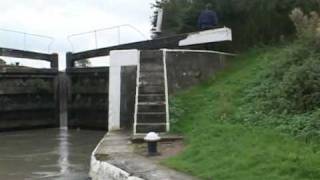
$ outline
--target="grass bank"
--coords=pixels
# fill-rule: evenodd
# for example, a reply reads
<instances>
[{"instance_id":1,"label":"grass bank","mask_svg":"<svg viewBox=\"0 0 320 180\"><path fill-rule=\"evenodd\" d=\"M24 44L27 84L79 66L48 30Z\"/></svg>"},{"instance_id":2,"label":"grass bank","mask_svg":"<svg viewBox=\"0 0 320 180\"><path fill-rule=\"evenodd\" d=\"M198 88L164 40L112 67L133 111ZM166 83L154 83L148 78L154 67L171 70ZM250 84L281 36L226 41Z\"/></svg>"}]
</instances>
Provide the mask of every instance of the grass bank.
<instances>
[{"instance_id":1,"label":"grass bank","mask_svg":"<svg viewBox=\"0 0 320 180\"><path fill-rule=\"evenodd\" d=\"M203 179L214 180L316 180L320 179L320 146L314 141L305 141L279 127L283 127L285 123L280 124L271 123L277 116L272 114L268 115L264 114L263 122L268 122L270 117L270 123L249 123L253 120L246 120L247 117L254 118L255 111L255 107L259 105L247 100L248 98L248 89L255 88L257 80L272 61L278 61L273 57L282 53L285 47L278 47L276 48L265 48L255 49L232 60L230 67L224 71L218 74L209 81L173 97L170 108L171 114L172 127L173 131L182 133L186 135L186 142L187 146L184 152L176 157L169 159L164 162L167 166L195 175ZM293 116L284 114L289 119Z\"/></svg>"}]
</instances>

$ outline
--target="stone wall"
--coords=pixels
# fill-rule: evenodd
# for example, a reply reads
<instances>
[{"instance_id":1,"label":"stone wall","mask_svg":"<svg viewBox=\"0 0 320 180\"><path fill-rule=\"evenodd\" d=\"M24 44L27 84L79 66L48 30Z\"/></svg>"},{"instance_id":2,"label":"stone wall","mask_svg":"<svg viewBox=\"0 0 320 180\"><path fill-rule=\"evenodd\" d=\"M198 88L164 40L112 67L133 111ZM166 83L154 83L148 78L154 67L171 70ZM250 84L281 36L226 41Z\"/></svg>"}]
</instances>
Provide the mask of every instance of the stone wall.
<instances>
[{"instance_id":1,"label":"stone wall","mask_svg":"<svg viewBox=\"0 0 320 180\"><path fill-rule=\"evenodd\" d=\"M212 77L217 72L222 69L226 67L227 63L233 56L228 54L221 53L217 53L197 51L185 51L180 50L176 51L167 51L166 56L167 73L169 94L173 94L177 92L193 86L205 81Z\"/></svg>"}]
</instances>

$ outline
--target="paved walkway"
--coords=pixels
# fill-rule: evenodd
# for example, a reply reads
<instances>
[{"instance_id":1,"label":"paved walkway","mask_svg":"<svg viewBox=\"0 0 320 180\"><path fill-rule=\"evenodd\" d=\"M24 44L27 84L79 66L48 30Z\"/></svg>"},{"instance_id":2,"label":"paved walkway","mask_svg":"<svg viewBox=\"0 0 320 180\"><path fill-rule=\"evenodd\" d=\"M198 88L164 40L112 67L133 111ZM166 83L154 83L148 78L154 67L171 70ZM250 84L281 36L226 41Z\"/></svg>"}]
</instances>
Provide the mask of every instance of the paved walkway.
<instances>
[{"instance_id":1,"label":"paved walkway","mask_svg":"<svg viewBox=\"0 0 320 180\"><path fill-rule=\"evenodd\" d=\"M195 178L160 165L156 163L156 162L145 157L134 153L134 147L130 139L130 135L120 131L118 132L112 132L107 134L100 143L96 150L94 154L96 160L101 162L105 162L114 166L128 173L132 177L137 177L146 180L195 180Z\"/></svg>"}]
</instances>

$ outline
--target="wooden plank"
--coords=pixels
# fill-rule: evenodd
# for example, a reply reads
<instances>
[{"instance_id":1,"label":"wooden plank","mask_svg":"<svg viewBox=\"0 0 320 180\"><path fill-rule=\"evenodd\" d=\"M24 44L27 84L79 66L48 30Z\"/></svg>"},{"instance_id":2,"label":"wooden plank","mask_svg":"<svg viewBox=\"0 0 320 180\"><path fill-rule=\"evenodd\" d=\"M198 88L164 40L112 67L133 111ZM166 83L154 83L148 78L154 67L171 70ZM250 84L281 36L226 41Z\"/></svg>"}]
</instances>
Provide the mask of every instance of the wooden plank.
<instances>
[{"instance_id":1,"label":"wooden plank","mask_svg":"<svg viewBox=\"0 0 320 180\"><path fill-rule=\"evenodd\" d=\"M29 51L26 51L14 49L4 48L0 48L0 56L12 57L19 58L35 59L42 60L46 60L51 62L52 56L51 54L42 53Z\"/></svg>"},{"instance_id":2,"label":"wooden plank","mask_svg":"<svg viewBox=\"0 0 320 180\"><path fill-rule=\"evenodd\" d=\"M75 74L90 73L102 73L106 75L107 76L109 71L109 67L90 67L88 68L68 68L67 71L68 74Z\"/></svg>"},{"instance_id":3,"label":"wooden plank","mask_svg":"<svg viewBox=\"0 0 320 180\"><path fill-rule=\"evenodd\" d=\"M11 74L0 74L0 78L3 79L19 79L23 78L24 80L24 78L33 79L54 79L56 75L29 75L19 74L15 74L9 75Z\"/></svg>"},{"instance_id":4,"label":"wooden plank","mask_svg":"<svg viewBox=\"0 0 320 180\"><path fill-rule=\"evenodd\" d=\"M51 54L37 52L20 50L17 49L5 48L0 47L0 56L18 58L30 59L37 60L41 60L50 62L50 67L53 68L58 69L58 54L55 53Z\"/></svg>"},{"instance_id":5,"label":"wooden plank","mask_svg":"<svg viewBox=\"0 0 320 180\"><path fill-rule=\"evenodd\" d=\"M35 68L22 66L15 66L5 65L1 65L0 68L0 73L3 74L56 74L58 73L58 69L39 68Z\"/></svg>"},{"instance_id":6,"label":"wooden plank","mask_svg":"<svg viewBox=\"0 0 320 180\"><path fill-rule=\"evenodd\" d=\"M28 104L29 105L14 105L2 107L0 109L1 112L18 111L29 111L46 110L51 110L56 108L54 104L46 104L48 105L40 104L36 104L32 105Z\"/></svg>"},{"instance_id":7,"label":"wooden plank","mask_svg":"<svg viewBox=\"0 0 320 180\"><path fill-rule=\"evenodd\" d=\"M0 95L17 95L21 94L25 95L36 94L34 95L41 94L45 94L43 93L35 91L37 90L31 89L29 88L31 87L17 87L14 89L1 89L0 91ZM49 92L44 93L46 94L50 94L50 95L52 94L53 96L53 89L50 89Z\"/></svg>"},{"instance_id":8,"label":"wooden plank","mask_svg":"<svg viewBox=\"0 0 320 180\"><path fill-rule=\"evenodd\" d=\"M97 89L93 89L88 90L86 89L84 90L76 89L72 91L72 94L77 94L78 96L78 94L82 96L107 96L108 94L108 89L104 90L102 89L98 89L100 87L95 88Z\"/></svg>"},{"instance_id":9,"label":"wooden plank","mask_svg":"<svg viewBox=\"0 0 320 180\"><path fill-rule=\"evenodd\" d=\"M103 110L107 110L108 108L108 106L103 104L104 105L100 104L102 105L82 105L76 104L72 104L67 108L75 110L84 110L84 111L92 109Z\"/></svg>"}]
</instances>

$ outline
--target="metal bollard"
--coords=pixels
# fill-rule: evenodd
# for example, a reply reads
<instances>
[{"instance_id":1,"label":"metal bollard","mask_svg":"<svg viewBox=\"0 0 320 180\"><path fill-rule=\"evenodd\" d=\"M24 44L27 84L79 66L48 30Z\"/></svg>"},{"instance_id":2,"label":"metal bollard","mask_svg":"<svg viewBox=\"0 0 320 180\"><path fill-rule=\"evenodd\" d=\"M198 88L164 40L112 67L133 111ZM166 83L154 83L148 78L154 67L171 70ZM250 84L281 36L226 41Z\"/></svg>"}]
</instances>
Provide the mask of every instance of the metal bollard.
<instances>
[{"instance_id":1,"label":"metal bollard","mask_svg":"<svg viewBox=\"0 0 320 180\"><path fill-rule=\"evenodd\" d=\"M161 140L160 136L157 133L151 132L147 134L144 139L147 142L148 146L148 155L151 156L155 156L159 155L157 148L157 143Z\"/></svg>"}]
</instances>

